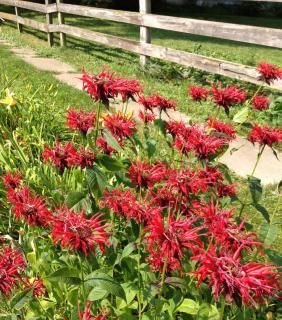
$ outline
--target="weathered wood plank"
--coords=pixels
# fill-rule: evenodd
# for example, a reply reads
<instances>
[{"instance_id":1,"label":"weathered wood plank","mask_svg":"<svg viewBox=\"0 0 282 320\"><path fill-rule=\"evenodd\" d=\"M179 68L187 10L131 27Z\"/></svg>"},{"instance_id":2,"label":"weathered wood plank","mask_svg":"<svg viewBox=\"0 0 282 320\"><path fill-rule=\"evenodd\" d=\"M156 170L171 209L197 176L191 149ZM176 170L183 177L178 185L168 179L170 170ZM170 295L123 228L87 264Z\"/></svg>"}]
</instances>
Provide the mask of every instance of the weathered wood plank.
<instances>
[{"instance_id":1,"label":"weathered wood plank","mask_svg":"<svg viewBox=\"0 0 282 320\"><path fill-rule=\"evenodd\" d=\"M4 19L4 20L8 20L16 22L17 20L17 16L14 14L7 13L3 12L0 12L0 17Z\"/></svg>"},{"instance_id":2,"label":"weathered wood plank","mask_svg":"<svg viewBox=\"0 0 282 320\"><path fill-rule=\"evenodd\" d=\"M15 12L17 20L17 28L20 33L23 31L23 26L18 22L18 18L20 15L20 8L16 7L15 8Z\"/></svg>"},{"instance_id":3,"label":"weathered wood plank","mask_svg":"<svg viewBox=\"0 0 282 320\"><path fill-rule=\"evenodd\" d=\"M59 25L64 25L65 22L63 12L59 10L59 6L63 5L63 0L56 0L56 4L58 9L58 19ZM60 33L60 46L62 47L66 46L66 34L61 32Z\"/></svg>"},{"instance_id":4,"label":"weathered wood plank","mask_svg":"<svg viewBox=\"0 0 282 320\"><path fill-rule=\"evenodd\" d=\"M54 36L52 32L49 32L49 26L52 25L53 21L53 18L52 13L46 13L46 24L48 29L47 36L49 46L52 47L54 44ZM45 0L45 4L46 8L47 8L49 4L50 4L52 0Z\"/></svg>"},{"instance_id":5,"label":"weathered wood plank","mask_svg":"<svg viewBox=\"0 0 282 320\"><path fill-rule=\"evenodd\" d=\"M151 35L150 28L142 25L140 27L140 42L143 43L151 43ZM144 14L151 13L151 0L139 0L139 10L140 14ZM149 57L145 55L140 55L140 62L141 66L145 66L147 62Z\"/></svg>"},{"instance_id":6,"label":"weathered wood plank","mask_svg":"<svg viewBox=\"0 0 282 320\"><path fill-rule=\"evenodd\" d=\"M106 9L76 5L66 4L60 3L62 4L58 4L58 10L63 13L71 14L76 15L88 17L98 18L108 20L119 22L122 22L132 24L140 25L140 23L139 14L135 12L131 12L116 10Z\"/></svg>"},{"instance_id":7,"label":"weathered wood plank","mask_svg":"<svg viewBox=\"0 0 282 320\"><path fill-rule=\"evenodd\" d=\"M145 26L150 27L186 33L205 36L225 39L273 47L282 48L282 30L280 29L266 28L244 25L226 23L193 19L179 18L168 16L146 14L141 16L141 24Z\"/></svg>"},{"instance_id":8,"label":"weathered wood plank","mask_svg":"<svg viewBox=\"0 0 282 320\"><path fill-rule=\"evenodd\" d=\"M45 13L46 9L44 4L40 4L26 1L14 0L0 0L0 4L8 5L13 6L30 10L32 10Z\"/></svg>"}]
</instances>

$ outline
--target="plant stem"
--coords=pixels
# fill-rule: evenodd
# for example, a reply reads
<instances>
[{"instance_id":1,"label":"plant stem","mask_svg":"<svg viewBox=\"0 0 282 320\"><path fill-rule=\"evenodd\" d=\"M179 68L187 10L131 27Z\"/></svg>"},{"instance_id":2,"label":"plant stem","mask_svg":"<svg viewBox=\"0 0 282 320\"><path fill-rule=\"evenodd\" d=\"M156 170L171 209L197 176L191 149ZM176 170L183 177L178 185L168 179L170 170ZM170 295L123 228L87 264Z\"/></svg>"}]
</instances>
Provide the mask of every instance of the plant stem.
<instances>
[{"instance_id":1,"label":"plant stem","mask_svg":"<svg viewBox=\"0 0 282 320\"><path fill-rule=\"evenodd\" d=\"M253 176L257 168L259 162L264 150L266 145L264 144L260 151L259 152L257 156L256 162L251 174L251 176Z\"/></svg>"},{"instance_id":2,"label":"plant stem","mask_svg":"<svg viewBox=\"0 0 282 320\"><path fill-rule=\"evenodd\" d=\"M81 273L82 289L82 301L84 301L85 295L85 286L84 279L83 266L81 257L79 254L80 269Z\"/></svg>"},{"instance_id":3,"label":"plant stem","mask_svg":"<svg viewBox=\"0 0 282 320\"><path fill-rule=\"evenodd\" d=\"M165 277L167 267L168 257L166 257L164 262L161 278L161 288L159 294L159 298L160 300L164 289Z\"/></svg>"},{"instance_id":4,"label":"plant stem","mask_svg":"<svg viewBox=\"0 0 282 320\"><path fill-rule=\"evenodd\" d=\"M99 103L98 106L97 117L95 131L95 135L94 142L95 140L95 145L96 147L96 143L98 135L99 127L99 123L101 111L101 103Z\"/></svg>"},{"instance_id":5,"label":"plant stem","mask_svg":"<svg viewBox=\"0 0 282 320\"><path fill-rule=\"evenodd\" d=\"M137 245L138 247L137 267L138 277L138 319L141 320L142 318L142 280L140 271L141 251L141 246L143 235L143 228L142 224L140 224L139 229L139 236Z\"/></svg>"}]
</instances>

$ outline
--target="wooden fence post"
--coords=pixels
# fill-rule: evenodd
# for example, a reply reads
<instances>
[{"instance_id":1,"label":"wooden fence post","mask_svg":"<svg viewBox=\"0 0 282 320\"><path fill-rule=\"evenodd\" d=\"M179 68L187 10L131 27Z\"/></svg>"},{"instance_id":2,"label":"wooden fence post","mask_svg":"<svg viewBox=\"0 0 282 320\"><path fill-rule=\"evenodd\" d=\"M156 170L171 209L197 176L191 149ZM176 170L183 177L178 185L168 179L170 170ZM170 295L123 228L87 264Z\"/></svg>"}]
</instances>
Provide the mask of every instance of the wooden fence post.
<instances>
[{"instance_id":1,"label":"wooden fence post","mask_svg":"<svg viewBox=\"0 0 282 320\"><path fill-rule=\"evenodd\" d=\"M66 34L61 32L60 33L60 43L61 47L67 46L66 45ZM58 19L59 25L63 25L65 22L64 23L64 18L63 13L60 12L58 8ZM57 4L57 6L61 3L63 3L63 0L56 0Z\"/></svg>"},{"instance_id":2,"label":"wooden fence post","mask_svg":"<svg viewBox=\"0 0 282 320\"><path fill-rule=\"evenodd\" d=\"M47 28L49 28L49 27L53 22L53 18L52 13L46 13L46 20ZM54 34L50 32L47 32L48 42L49 46L52 47L54 43ZM52 0L45 0L46 9L49 3L50 5Z\"/></svg>"},{"instance_id":3,"label":"wooden fence post","mask_svg":"<svg viewBox=\"0 0 282 320\"><path fill-rule=\"evenodd\" d=\"M20 16L20 9L17 7L15 7L15 12L17 20L17 28L20 33L23 31L23 28L22 23L21 25L18 21L18 17Z\"/></svg>"},{"instance_id":4,"label":"wooden fence post","mask_svg":"<svg viewBox=\"0 0 282 320\"><path fill-rule=\"evenodd\" d=\"M143 43L151 43L151 35L150 28L142 26L140 28L140 42ZM139 10L140 14L142 14L151 13L151 0L139 0ZM149 57L145 55L141 55L140 58L140 63L143 68L149 58Z\"/></svg>"}]
</instances>

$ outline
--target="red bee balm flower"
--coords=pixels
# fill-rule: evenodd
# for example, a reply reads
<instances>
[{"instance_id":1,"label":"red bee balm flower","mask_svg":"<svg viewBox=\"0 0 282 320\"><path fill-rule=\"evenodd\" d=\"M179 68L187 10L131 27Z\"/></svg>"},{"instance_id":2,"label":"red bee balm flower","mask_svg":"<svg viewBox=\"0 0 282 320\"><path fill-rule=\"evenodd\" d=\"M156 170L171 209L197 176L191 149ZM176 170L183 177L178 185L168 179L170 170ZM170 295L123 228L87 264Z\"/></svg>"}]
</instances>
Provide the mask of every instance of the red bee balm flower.
<instances>
[{"instance_id":1,"label":"red bee balm flower","mask_svg":"<svg viewBox=\"0 0 282 320\"><path fill-rule=\"evenodd\" d=\"M218 105L223 107L226 113L229 113L229 108L234 105L243 103L246 99L247 97L247 93L241 90L235 86L227 86L224 88L222 88L221 83L217 89L212 83L212 93L214 102Z\"/></svg>"},{"instance_id":2,"label":"red bee balm flower","mask_svg":"<svg viewBox=\"0 0 282 320\"><path fill-rule=\"evenodd\" d=\"M114 79L110 86L110 89L113 95L114 96L118 96L116 95L120 94L123 102L125 102L131 98L131 99L135 101L135 95L139 95L143 90L142 86L140 84L137 80L132 80L121 78L114 78Z\"/></svg>"},{"instance_id":3,"label":"red bee balm flower","mask_svg":"<svg viewBox=\"0 0 282 320\"><path fill-rule=\"evenodd\" d=\"M155 116L154 114L140 111L138 115L139 119L144 123L146 124L155 120Z\"/></svg>"},{"instance_id":4,"label":"red bee balm flower","mask_svg":"<svg viewBox=\"0 0 282 320\"><path fill-rule=\"evenodd\" d=\"M133 120L133 116L126 116L121 113L117 113L117 114L110 115L112 114L107 114L107 115L103 117L104 123L105 128L106 128L121 142L124 138L128 138L134 135L136 131L136 127L137 125L135 121Z\"/></svg>"},{"instance_id":5,"label":"red bee balm flower","mask_svg":"<svg viewBox=\"0 0 282 320\"><path fill-rule=\"evenodd\" d=\"M15 193L12 189L8 194L9 200L13 205L13 210L18 220L22 218L31 226L41 226L45 227L49 225L52 220L52 215L46 207L43 199L38 196L39 195L32 196L30 191L28 187L24 187L21 191Z\"/></svg>"},{"instance_id":6,"label":"red bee balm flower","mask_svg":"<svg viewBox=\"0 0 282 320\"><path fill-rule=\"evenodd\" d=\"M147 250L149 254L148 259L152 265L152 268L161 272L166 263L166 269L165 271L178 269L181 272L181 263L183 259L185 247L193 252L194 248L202 247L202 242L200 239L199 232L203 227L198 227L196 228L192 226L193 222L192 220L184 219L185 220L178 219L174 219L173 216L169 216L166 223L161 213L157 213L148 220L148 225L145 229L148 233L145 238L145 240L148 245Z\"/></svg>"},{"instance_id":7,"label":"red bee balm flower","mask_svg":"<svg viewBox=\"0 0 282 320\"><path fill-rule=\"evenodd\" d=\"M165 111L165 112L169 109L175 109L176 107L176 102L173 100L169 100L161 96L157 95L151 95L153 96L145 97L140 97L139 102L141 104L142 104L146 111L147 110L153 111L154 108L159 108L160 111Z\"/></svg>"},{"instance_id":8,"label":"red bee balm flower","mask_svg":"<svg viewBox=\"0 0 282 320\"><path fill-rule=\"evenodd\" d=\"M256 96L252 99L251 103L253 107L253 109L257 111L264 110L269 108L270 101L268 97L262 96Z\"/></svg>"},{"instance_id":9,"label":"red bee balm flower","mask_svg":"<svg viewBox=\"0 0 282 320\"><path fill-rule=\"evenodd\" d=\"M20 186L21 180L21 174L17 172L13 173L8 173L2 176L4 186L7 190L11 189L14 190Z\"/></svg>"},{"instance_id":10,"label":"red bee balm flower","mask_svg":"<svg viewBox=\"0 0 282 320\"><path fill-rule=\"evenodd\" d=\"M82 69L83 74L81 79L83 83L83 91L85 91L96 101L102 102L105 106L109 107L109 99L114 98L113 94L110 87L114 79L113 74L110 73L105 71L101 71L98 75L91 75L85 72L84 68L83 71Z\"/></svg>"},{"instance_id":11,"label":"red bee balm flower","mask_svg":"<svg viewBox=\"0 0 282 320\"><path fill-rule=\"evenodd\" d=\"M268 84L270 84L276 80L282 79L282 70L278 67L272 64L271 64L263 62L259 64L257 70L260 74L260 78Z\"/></svg>"},{"instance_id":12,"label":"red bee balm flower","mask_svg":"<svg viewBox=\"0 0 282 320\"><path fill-rule=\"evenodd\" d=\"M206 100L208 95L208 90L206 88L202 87L190 86L188 89L188 93L192 98L195 101L199 101Z\"/></svg>"},{"instance_id":13,"label":"red bee balm flower","mask_svg":"<svg viewBox=\"0 0 282 320\"><path fill-rule=\"evenodd\" d=\"M279 283L279 275L275 268L268 264L254 262L243 264L236 252L233 254L227 251L222 248L218 253L213 245L211 243L207 252L203 251L198 255L192 258L194 260L198 260L200 264L199 268L193 273L199 276L198 285L206 279L209 281L209 286L212 287L212 291L215 298L217 301L220 295L224 295L228 302L234 301L238 303L242 300L244 304L249 305L264 304L264 298L278 297L278 293L281 289Z\"/></svg>"},{"instance_id":14,"label":"red bee balm flower","mask_svg":"<svg viewBox=\"0 0 282 320\"><path fill-rule=\"evenodd\" d=\"M25 290L29 289L33 289L32 290L33 297L38 298L45 295L46 291L46 287L44 285L42 280L36 277L32 280L28 278L23 279L24 288Z\"/></svg>"},{"instance_id":15,"label":"red bee balm flower","mask_svg":"<svg viewBox=\"0 0 282 320\"><path fill-rule=\"evenodd\" d=\"M111 153L116 153L117 151L111 147L103 137L99 137L96 142L97 146L101 149L104 154L111 155Z\"/></svg>"},{"instance_id":16,"label":"red bee balm flower","mask_svg":"<svg viewBox=\"0 0 282 320\"><path fill-rule=\"evenodd\" d=\"M68 111L67 120L67 124L69 128L70 129L74 129L85 135L89 132L89 130L94 128L95 120L96 122L96 117L95 113L91 112L86 112L80 111L70 110Z\"/></svg>"},{"instance_id":17,"label":"red bee balm flower","mask_svg":"<svg viewBox=\"0 0 282 320\"><path fill-rule=\"evenodd\" d=\"M92 315L90 308L92 303L88 302L87 303L84 311L79 313L79 320L107 320L110 313L110 311L102 311L97 315L96 316Z\"/></svg>"},{"instance_id":18,"label":"red bee balm flower","mask_svg":"<svg viewBox=\"0 0 282 320\"><path fill-rule=\"evenodd\" d=\"M258 125L255 125L250 133L248 137L248 141L249 140L253 143L257 142L261 145L267 145L271 147L272 147L273 144L276 144L282 141L282 130L265 126L262 127Z\"/></svg>"},{"instance_id":19,"label":"red bee balm flower","mask_svg":"<svg viewBox=\"0 0 282 320\"><path fill-rule=\"evenodd\" d=\"M231 140L236 138L236 130L234 130L233 126L229 124L215 120L211 119L209 119L207 123L208 128L213 129L215 129L214 130L213 134L216 135L216 133L223 134L227 139L231 139Z\"/></svg>"},{"instance_id":20,"label":"red bee balm flower","mask_svg":"<svg viewBox=\"0 0 282 320\"><path fill-rule=\"evenodd\" d=\"M20 252L17 251L8 246L9 247L4 247L0 253L0 290L5 296L9 295L19 280L21 270L23 270L25 266L25 262L23 257Z\"/></svg>"},{"instance_id":21,"label":"red bee balm flower","mask_svg":"<svg viewBox=\"0 0 282 320\"><path fill-rule=\"evenodd\" d=\"M55 244L60 243L63 248L68 248L69 250L80 251L86 256L91 252L95 253L95 245L99 246L103 253L109 236L109 234L105 229L109 227L108 223L103 225L103 221L101 220L102 214L98 213L88 219L85 216L84 211L77 213L65 207L56 210L56 215L53 221L52 228L52 239Z\"/></svg>"}]
</instances>

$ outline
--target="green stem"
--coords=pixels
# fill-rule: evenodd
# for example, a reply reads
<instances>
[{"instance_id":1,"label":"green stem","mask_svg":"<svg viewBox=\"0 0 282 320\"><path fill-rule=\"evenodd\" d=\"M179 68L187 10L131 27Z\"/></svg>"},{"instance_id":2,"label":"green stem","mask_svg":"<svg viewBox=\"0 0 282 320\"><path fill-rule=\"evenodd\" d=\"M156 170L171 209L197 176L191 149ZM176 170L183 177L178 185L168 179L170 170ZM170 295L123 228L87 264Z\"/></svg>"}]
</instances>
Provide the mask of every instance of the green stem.
<instances>
[{"instance_id":1,"label":"green stem","mask_svg":"<svg viewBox=\"0 0 282 320\"><path fill-rule=\"evenodd\" d=\"M167 267L168 257L166 257L164 262L161 278L161 288L159 294L159 298L160 300L163 293L164 289L165 277Z\"/></svg>"},{"instance_id":2,"label":"green stem","mask_svg":"<svg viewBox=\"0 0 282 320\"><path fill-rule=\"evenodd\" d=\"M256 162L251 174L251 176L253 176L256 170L262 155L264 151L266 145L264 144L260 151L259 152L257 156Z\"/></svg>"},{"instance_id":3,"label":"green stem","mask_svg":"<svg viewBox=\"0 0 282 320\"><path fill-rule=\"evenodd\" d=\"M100 116L101 112L101 103L99 103L98 106L97 117L95 129L95 135L94 142L95 140L95 145L96 147L96 142L98 137L99 125Z\"/></svg>"},{"instance_id":4,"label":"green stem","mask_svg":"<svg viewBox=\"0 0 282 320\"><path fill-rule=\"evenodd\" d=\"M85 297L85 283L84 279L83 266L82 260L80 255L79 254L80 269L81 273L82 289L82 301L84 301Z\"/></svg>"}]
</instances>

